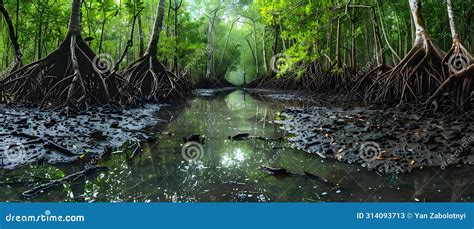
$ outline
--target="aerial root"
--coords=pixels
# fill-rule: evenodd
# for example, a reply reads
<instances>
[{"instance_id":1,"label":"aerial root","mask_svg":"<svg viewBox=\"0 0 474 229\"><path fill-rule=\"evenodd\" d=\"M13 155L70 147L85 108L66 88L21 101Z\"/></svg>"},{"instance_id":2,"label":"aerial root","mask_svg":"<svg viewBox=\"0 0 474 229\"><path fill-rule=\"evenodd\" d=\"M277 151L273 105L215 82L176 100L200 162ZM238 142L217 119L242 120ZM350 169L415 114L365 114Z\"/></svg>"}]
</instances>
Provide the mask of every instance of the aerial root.
<instances>
[{"instance_id":1,"label":"aerial root","mask_svg":"<svg viewBox=\"0 0 474 229\"><path fill-rule=\"evenodd\" d=\"M68 35L58 48L45 58L24 66L10 73L0 84L5 92L16 102L41 104L41 107L46 106L51 106L55 107L59 106L72 105L83 108L93 105L101 105L106 104L110 101L109 88L118 86L116 85L107 85L101 72L94 67L94 63L96 56L93 52L86 44L80 35Z\"/></svg>"},{"instance_id":2,"label":"aerial root","mask_svg":"<svg viewBox=\"0 0 474 229\"><path fill-rule=\"evenodd\" d=\"M385 73L373 82L371 86L367 90L365 99L377 102L383 102L395 100L399 100L399 106L403 106L405 102L417 101L421 97L427 97L441 85L444 80L441 66L443 55L428 39L424 44L413 47L401 62L395 67Z\"/></svg>"},{"instance_id":3,"label":"aerial root","mask_svg":"<svg viewBox=\"0 0 474 229\"><path fill-rule=\"evenodd\" d=\"M136 90L135 96L149 100L157 100L169 98L177 96L184 97L190 90L189 82L183 78L178 76L167 70L163 64L157 60L155 56L147 54L142 57L133 63L121 74L128 82L130 87Z\"/></svg>"},{"instance_id":4,"label":"aerial root","mask_svg":"<svg viewBox=\"0 0 474 229\"><path fill-rule=\"evenodd\" d=\"M450 76L437 90L425 103L428 106L432 104L445 90L447 87L452 86L452 93L454 97L455 105L465 111L472 109L472 99L474 99L474 64L471 64L469 67L461 71Z\"/></svg>"}]
</instances>

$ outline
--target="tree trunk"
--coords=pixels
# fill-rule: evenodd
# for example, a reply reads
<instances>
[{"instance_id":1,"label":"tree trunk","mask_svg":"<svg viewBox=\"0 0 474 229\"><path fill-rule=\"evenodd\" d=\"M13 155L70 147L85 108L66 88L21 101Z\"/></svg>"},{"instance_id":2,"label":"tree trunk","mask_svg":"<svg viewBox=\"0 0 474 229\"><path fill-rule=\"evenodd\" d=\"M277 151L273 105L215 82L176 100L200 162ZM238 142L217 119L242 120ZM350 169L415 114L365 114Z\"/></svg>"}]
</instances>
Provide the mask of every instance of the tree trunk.
<instances>
[{"instance_id":1,"label":"tree trunk","mask_svg":"<svg viewBox=\"0 0 474 229\"><path fill-rule=\"evenodd\" d=\"M379 13L381 20L380 19L381 24L380 24L382 32L382 34L386 43L388 48L391 50L392 54L396 57L397 61L401 61L400 57L398 55L391 45L389 41L385 31L385 27L383 22L383 18L384 16L382 11L379 5L379 0L376 0L376 2ZM418 1L416 0L408 0L411 1Z\"/></svg>"},{"instance_id":2,"label":"tree trunk","mask_svg":"<svg viewBox=\"0 0 474 229\"><path fill-rule=\"evenodd\" d=\"M356 68L356 50L355 52L356 46L356 40L355 23L355 19L353 18L350 20L351 24L351 67L354 71L358 70ZM354 11L354 7L352 10Z\"/></svg>"},{"instance_id":3,"label":"tree trunk","mask_svg":"<svg viewBox=\"0 0 474 229\"><path fill-rule=\"evenodd\" d=\"M164 16L165 0L160 0L157 10L156 16L152 33L150 37L150 39L148 47L146 53L152 56L156 56L158 49L158 44L160 36L160 34L162 30Z\"/></svg>"},{"instance_id":4,"label":"tree trunk","mask_svg":"<svg viewBox=\"0 0 474 229\"><path fill-rule=\"evenodd\" d=\"M424 19L421 14L421 5L420 0L409 0L411 12L413 17L413 20L415 28L415 34L414 47L421 47L424 45L424 41L426 41L430 40L430 38L426 29L425 23Z\"/></svg>"},{"instance_id":5,"label":"tree trunk","mask_svg":"<svg viewBox=\"0 0 474 229\"><path fill-rule=\"evenodd\" d=\"M454 43L460 43L460 38L458 33L457 32L454 19L454 15L452 7L452 2L451 0L447 0L447 8L449 20L449 23L451 31L453 42Z\"/></svg>"},{"instance_id":6,"label":"tree trunk","mask_svg":"<svg viewBox=\"0 0 474 229\"><path fill-rule=\"evenodd\" d=\"M139 39L139 53L140 57L144 55L145 51L144 42L144 37L143 28L142 24L141 15L138 15L138 23Z\"/></svg>"},{"instance_id":7,"label":"tree trunk","mask_svg":"<svg viewBox=\"0 0 474 229\"><path fill-rule=\"evenodd\" d=\"M342 64L340 48L341 38L341 29L342 31L341 17L338 17L337 22L337 26L336 43L336 60L337 66L339 69L342 68Z\"/></svg>"},{"instance_id":8,"label":"tree trunk","mask_svg":"<svg viewBox=\"0 0 474 229\"><path fill-rule=\"evenodd\" d=\"M255 62L258 63L258 61L256 61L257 57L255 55L256 51L255 53L250 42L248 38L246 36L245 39L247 43L252 54L252 56ZM258 69L258 65L257 64L256 69ZM258 70L255 71L258 72ZM257 75L258 77L258 74Z\"/></svg>"},{"instance_id":9,"label":"tree trunk","mask_svg":"<svg viewBox=\"0 0 474 229\"><path fill-rule=\"evenodd\" d=\"M254 32L253 37L254 45L255 51L254 49L255 55L254 53L255 58L256 70L256 75L257 77L260 73L259 72L259 64L258 55L257 38L257 32L256 25L255 21L251 21L253 22L253 28Z\"/></svg>"},{"instance_id":10,"label":"tree trunk","mask_svg":"<svg viewBox=\"0 0 474 229\"><path fill-rule=\"evenodd\" d=\"M171 36L170 32L171 14L172 5L170 4L172 3L171 0L169 0L168 12L167 13L167 18L166 33L166 37L170 37Z\"/></svg>"},{"instance_id":11,"label":"tree trunk","mask_svg":"<svg viewBox=\"0 0 474 229\"><path fill-rule=\"evenodd\" d=\"M80 25L81 17L81 0L73 0L70 19L69 23L68 34L69 35L80 35L81 31L81 23Z\"/></svg>"},{"instance_id":12,"label":"tree trunk","mask_svg":"<svg viewBox=\"0 0 474 229\"><path fill-rule=\"evenodd\" d=\"M226 39L224 46L223 52L220 59L219 64L220 65L222 64L227 50L229 39L230 41L230 36L232 31L235 24L240 18L236 18L238 19L235 19L232 23L230 28L227 34Z\"/></svg>"},{"instance_id":13,"label":"tree trunk","mask_svg":"<svg viewBox=\"0 0 474 229\"><path fill-rule=\"evenodd\" d=\"M18 43L18 39L17 32L16 34L10 17L5 7L4 6L3 0L0 0L0 11L5 19L9 33L9 36L14 49L16 61L21 65L22 63L22 55L19 44ZM18 23L16 26L17 26L18 29Z\"/></svg>"},{"instance_id":14,"label":"tree trunk","mask_svg":"<svg viewBox=\"0 0 474 229\"><path fill-rule=\"evenodd\" d=\"M328 40L327 44L329 51L329 55L328 55L332 62L333 54L333 38L332 40L333 34L333 21L334 20L330 19L329 24ZM328 68L333 64L329 63L328 63Z\"/></svg>"},{"instance_id":15,"label":"tree trunk","mask_svg":"<svg viewBox=\"0 0 474 229\"><path fill-rule=\"evenodd\" d=\"M37 44L38 42L37 48L38 54L37 59L42 59L42 27L42 13L40 13L40 15L38 19L39 21L38 27Z\"/></svg>"},{"instance_id":16,"label":"tree trunk","mask_svg":"<svg viewBox=\"0 0 474 229\"><path fill-rule=\"evenodd\" d=\"M262 42L263 56L263 61L265 74L267 74L268 70L267 58L266 49L266 27L264 27L263 30Z\"/></svg>"},{"instance_id":17,"label":"tree trunk","mask_svg":"<svg viewBox=\"0 0 474 229\"><path fill-rule=\"evenodd\" d=\"M174 61L173 59L174 66L174 70L175 74L178 74L180 70L180 67L178 61L178 53L177 55L178 50L177 45L179 32L178 31L178 15L179 9L180 9L182 4L182 0L178 3L178 1L176 0L174 0L174 5L173 9L174 13L174 35L176 43L175 48Z\"/></svg>"},{"instance_id":18,"label":"tree trunk","mask_svg":"<svg viewBox=\"0 0 474 229\"><path fill-rule=\"evenodd\" d=\"M375 54L377 58L376 57L378 66L386 64L385 63L385 60L384 55L385 57L385 53L383 50L380 32L380 28L379 30L377 15L374 7L372 7L373 25L374 32L375 46Z\"/></svg>"},{"instance_id":19,"label":"tree trunk","mask_svg":"<svg viewBox=\"0 0 474 229\"><path fill-rule=\"evenodd\" d=\"M209 16L209 20L207 36L207 43L206 47L207 53L207 61L205 78L209 78L213 76L214 76L214 61L213 40L213 35L212 37L214 26L215 20L217 16L217 12L221 9L220 8L223 3L223 0L216 8L212 10Z\"/></svg>"}]
</instances>

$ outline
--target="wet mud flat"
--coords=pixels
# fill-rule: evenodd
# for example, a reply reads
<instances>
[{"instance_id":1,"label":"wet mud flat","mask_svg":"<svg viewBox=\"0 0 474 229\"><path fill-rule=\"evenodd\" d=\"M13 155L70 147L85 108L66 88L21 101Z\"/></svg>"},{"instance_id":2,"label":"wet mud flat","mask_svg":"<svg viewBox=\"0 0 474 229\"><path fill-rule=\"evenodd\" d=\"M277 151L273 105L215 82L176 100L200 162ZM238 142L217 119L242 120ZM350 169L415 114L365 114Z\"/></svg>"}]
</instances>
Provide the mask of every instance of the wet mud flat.
<instances>
[{"instance_id":1,"label":"wet mud flat","mask_svg":"<svg viewBox=\"0 0 474 229\"><path fill-rule=\"evenodd\" d=\"M322 158L335 159L347 163L360 165L381 175L396 173L406 173L418 168L429 166L444 169L451 166L474 165L474 117L458 116L443 116L439 114L431 114L412 111L399 111L395 109L381 109L349 105L348 101L340 101L344 97L323 95L310 97L296 93L290 94L266 93L262 96L272 100L288 100L305 101L306 105L296 104L292 107L284 109L280 114L280 120L275 121L293 136L288 139L292 147L312 154L316 154Z\"/></svg>"},{"instance_id":2,"label":"wet mud flat","mask_svg":"<svg viewBox=\"0 0 474 229\"><path fill-rule=\"evenodd\" d=\"M63 164L84 161L96 157L100 158L105 154L121 146L127 141L144 141L151 137L144 129L150 126L154 126L164 121L156 117L156 113L160 110L161 105L145 105L132 109L118 109L110 107L97 108L72 116L63 115L59 112L49 111L43 111L36 109L0 106L0 149L1 153L0 168L10 170L26 165L35 164Z\"/></svg>"},{"instance_id":3,"label":"wet mud flat","mask_svg":"<svg viewBox=\"0 0 474 229\"><path fill-rule=\"evenodd\" d=\"M280 92L268 90L226 90L221 92L208 91L188 100L184 104L165 106L148 106L118 113L103 111L94 112L93 116L101 117L101 128L84 124L83 119L90 119L91 114L81 114L79 118L57 117L56 126L87 126L77 140L63 141L70 132L64 130L55 138L42 134L43 138L61 145L73 153L71 161L65 160L49 163L34 160L12 169L1 169L0 200L5 201L111 202L261 202L404 201L472 201L474 197L474 167L469 163L472 145L464 147L462 143L467 136L448 132L452 127L461 128L460 133L472 134L472 121L446 121L440 118L430 118L439 122L431 127L416 116L392 111L352 106L352 101L347 101L336 95L306 95L299 92ZM394 163L407 160L389 155L395 146L405 150L421 147L457 147L451 144L461 144L460 157L447 166L435 165L418 166L411 161L409 170L402 171L392 170L388 173L379 169L386 165L370 167L374 163L388 164L384 160ZM9 108L1 111L6 122L14 123L26 116L28 125L52 131L51 127L42 127L51 114L34 119L28 117L36 115L37 110ZM401 135L403 131L416 132L419 128L404 126L418 120L412 124L420 125L422 140L420 144L416 138L406 147L400 143L405 139L397 136L417 137L410 134ZM81 159L85 155L102 154L108 144L120 146L113 148L110 157L101 157L94 166ZM29 135L38 134L26 126L22 129L12 124L15 129L5 131L1 139L14 138L21 143L32 140L19 136L11 136L11 132L20 130ZM362 161L354 152L367 142L374 142L379 145L370 145ZM68 158L61 152L44 148L44 143L35 144L34 150L49 151L58 157ZM428 132L436 134L433 140L426 139ZM379 136L397 131L395 137ZM289 176L277 175L284 168ZM429 128L447 128L445 132ZM75 148L73 144L83 144L83 148ZM303 134L313 134L301 140ZM156 141L146 141L150 136ZM346 160L351 155L357 159ZM381 126L382 130L378 132L376 126ZM98 135L97 129L105 131Z\"/></svg>"}]
</instances>

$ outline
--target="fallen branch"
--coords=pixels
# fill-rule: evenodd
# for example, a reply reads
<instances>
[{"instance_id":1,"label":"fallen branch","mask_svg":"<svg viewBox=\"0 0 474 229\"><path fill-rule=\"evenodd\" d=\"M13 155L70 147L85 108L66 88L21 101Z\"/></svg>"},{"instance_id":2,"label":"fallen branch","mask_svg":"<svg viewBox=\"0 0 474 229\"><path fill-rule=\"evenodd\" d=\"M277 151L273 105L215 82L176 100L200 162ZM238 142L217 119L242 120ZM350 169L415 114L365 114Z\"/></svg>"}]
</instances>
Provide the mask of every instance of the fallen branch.
<instances>
[{"instance_id":1,"label":"fallen branch","mask_svg":"<svg viewBox=\"0 0 474 229\"><path fill-rule=\"evenodd\" d=\"M85 169L85 170L71 174L63 178L51 181L33 188L22 193L22 196L28 198L33 197L50 189L57 186L61 185L65 183L69 183L69 184L78 179L82 177L87 177L96 173L104 171L108 171L108 167L101 167L93 166L95 167L90 167Z\"/></svg>"}]
</instances>

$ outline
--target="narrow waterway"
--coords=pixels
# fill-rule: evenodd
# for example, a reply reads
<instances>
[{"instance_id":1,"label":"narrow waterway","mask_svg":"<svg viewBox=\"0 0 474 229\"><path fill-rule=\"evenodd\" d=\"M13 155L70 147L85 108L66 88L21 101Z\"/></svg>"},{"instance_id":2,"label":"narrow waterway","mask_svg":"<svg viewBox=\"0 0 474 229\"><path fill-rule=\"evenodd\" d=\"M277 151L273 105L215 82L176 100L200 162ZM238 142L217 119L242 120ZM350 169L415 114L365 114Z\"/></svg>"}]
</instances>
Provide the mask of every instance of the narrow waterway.
<instances>
[{"instance_id":1,"label":"narrow waterway","mask_svg":"<svg viewBox=\"0 0 474 229\"><path fill-rule=\"evenodd\" d=\"M451 168L444 170L426 168L406 174L381 176L364 168L330 159L323 159L315 154L310 154L290 148L285 139L292 136L272 122L278 118L278 113L285 108L285 102L273 103L258 100L240 90L216 96L198 97L177 108L168 107L160 111L169 113L170 122L158 128L157 141L145 146L145 150L131 163L127 163L125 154L115 153L111 160L101 164L110 168L109 173L77 181L72 185L56 188L30 200L33 201L104 201L151 202L162 201L185 202L211 202L215 201L236 202L268 202L371 201L472 201L474 194L472 175L473 167ZM53 178L70 173L75 169L67 166L28 166L13 172L17 175L22 174ZM268 175L259 168L263 166L282 167L294 173L309 172L328 179L333 185L304 177L285 177L281 178ZM0 201L19 201L19 194L29 188L27 184L2 185L0 192ZM229 139L229 136L246 133L254 138L238 141ZM201 143L196 139L183 139L192 135L201 135Z\"/></svg>"}]
</instances>

